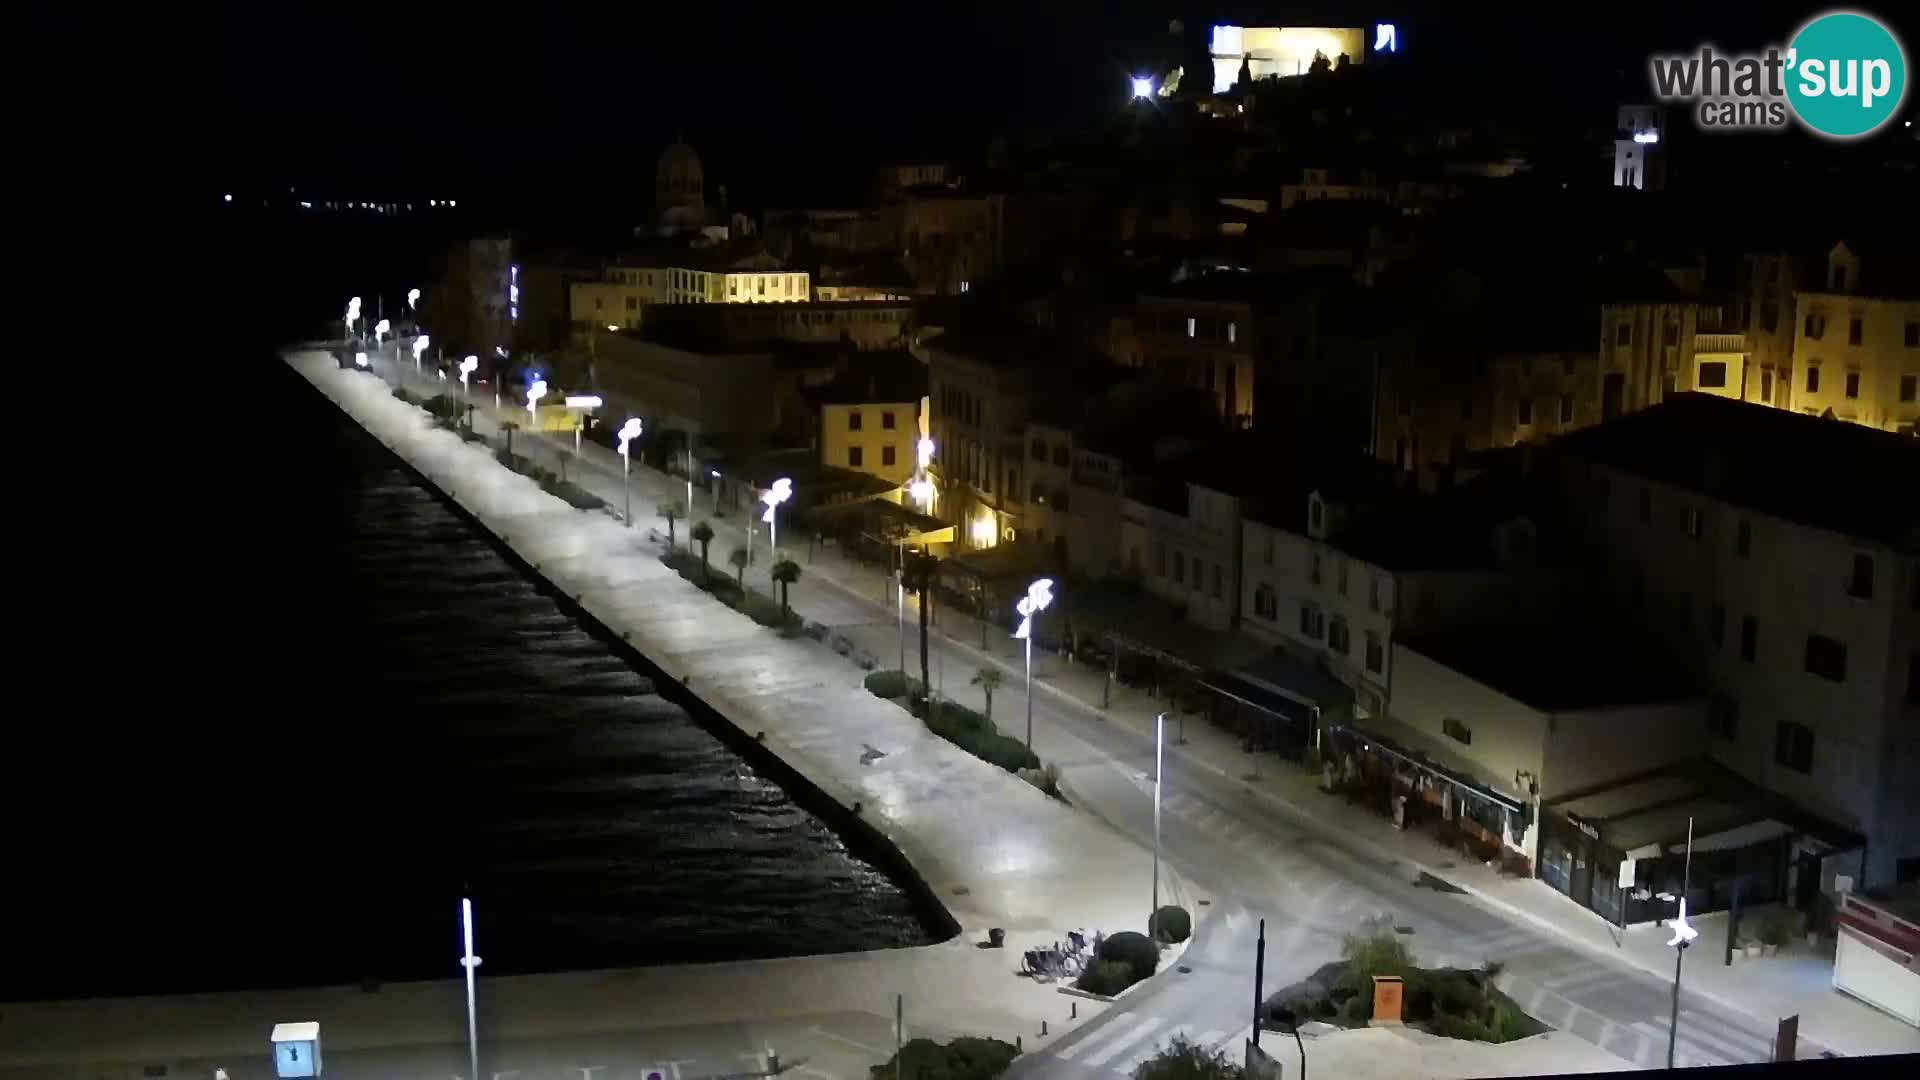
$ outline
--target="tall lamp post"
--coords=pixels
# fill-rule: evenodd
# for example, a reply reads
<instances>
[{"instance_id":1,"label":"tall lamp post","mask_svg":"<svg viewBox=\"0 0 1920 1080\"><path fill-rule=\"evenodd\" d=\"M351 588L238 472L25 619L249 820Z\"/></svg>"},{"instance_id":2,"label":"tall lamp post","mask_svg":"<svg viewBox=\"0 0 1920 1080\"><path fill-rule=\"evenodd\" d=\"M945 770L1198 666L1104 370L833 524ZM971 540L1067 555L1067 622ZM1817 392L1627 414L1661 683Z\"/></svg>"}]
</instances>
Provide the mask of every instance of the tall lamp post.
<instances>
[{"instance_id":1,"label":"tall lamp post","mask_svg":"<svg viewBox=\"0 0 1920 1080\"><path fill-rule=\"evenodd\" d=\"M624 423L617 433L618 441L618 449L623 461L623 511L628 527L631 527L630 486L630 443L641 435L642 423L640 419L630 417Z\"/></svg>"},{"instance_id":2,"label":"tall lamp post","mask_svg":"<svg viewBox=\"0 0 1920 1080\"><path fill-rule=\"evenodd\" d=\"M417 304L422 292L417 288L410 288L406 295L409 312L413 319L417 328L417 321L418 317Z\"/></svg>"},{"instance_id":3,"label":"tall lamp post","mask_svg":"<svg viewBox=\"0 0 1920 1080\"><path fill-rule=\"evenodd\" d=\"M458 371L462 387L463 399L468 396L469 379L471 374L477 369L479 362L477 355L468 355L459 364Z\"/></svg>"},{"instance_id":4,"label":"tall lamp post","mask_svg":"<svg viewBox=\"0 0 1920 1080\"><path fill-rule=\"evenodd\" d=\"M694 460L692 441L692 436L688 435L686 442L686 495L685 512L690 522L693 506L694 493L693 484Z\"/></svg>"},{"instance_id":5,"label":"tall lamp post","mask_svg":"<svg viewBox=\"0 0 1920 1080\"><path fill-rule=\"evenodd\" d=\"M769 525L771 557L777 560L778 556L777 537L777 507L791 498L791 482L789 478L782 477L774 480L772 486L759 497L766 506L761 519Z\"/></svg>"},{"instance_id":6,"label":"tall lamp post","mask_svg":"<svg viewBox=\"0 0 1920 1080\"><path fill-rule=\"evenodd\" d=\"M1022 618L1013 636L1025 644L1026 723L1026 746L1031 751L1033 720L1032 670L1032 625L1034 616L1052 604L1053 579L1043 578L1036 580L1029 585L1027 593L1016 605L1016 611Z\"/></svg>"},{"instance_id":7,"label":"tall lamp post","mask_svg":"<svg viewBox=\"0 0 1920 1080\"><path fill-rule=\"evenodd\" d=\"M1163 759L1165 712L1158 712L1156 716L1155 739L1154 803L1153 808L1154 838L1152 886L1152 906L1150 910L1149 926L1152 930L1152 919L1159 909L1158 898L1163 777Z\"/></svg>"},{"instance_id":8,"label":"tall lamp post","mask_svg":"<svg viewBox=\"0 0 1920 1080\"><path fill-rule=\"evenodd\" d=\"M354 326L359 321L362 302L361 296L354 296L349 300L344 317L346 336L351 341L354 337Z\"/></svg>"},{"instance_id":9,"label":"tall lamp post","mask_svg":"<svg viewBox=\"0 0 1920 1080\"><path fill-rule=\"evenodd\" d=\"M414 339L412 346L416 367L416 375L422 374L422 357L430 342L430 337L426 335L420 335Z\"/></svg>"},{"instance_id":10,"label":"tall lamp post","mask_svg":"<svg viewBox=\"0 0 1920 1080\"><path fill-rule=\"evenodd\" d=\"M932 514L935 487L928 476L928 469L935 452L935 443L931 438L923 437L917 441L916 448L917 463L916 474L908 489L910 495L921 504L922 513Z\"/></svg>"},{"instance_id":11,"label":"tall lamp post","mask_svg":"<svg viewBox=\"0 0 1920 1080\"><path fill-rule=\"evenodd\" d=\"M460 962L465 971L467 1012L471 1075L477 1078L480 1074L478 1068L475 996L475 983L476 969L481 963L481 958L474 954L472 903L469 898L463 898L461 903L464 952Z\"/></svg>"},{"instance_id":12,"label":"tall lamp post","mask_svg":"<svg viewBox=\"0 0 1920 1080\"><path fill-rule=\"evenodd\" d=\"M1676 950L1676 964L1672 995L1667 1069L1674 1069L1682 966L1686 949L1698 935L1698 931L1688 924L1686 908L1690 877L1691 848L1693 833L1693 818L1689 816L1685 859L1683 865L1683 884L1677 916L1669 922L1674 934L1667 944Z\"/></svg>"},{"instance_id":13,"label":"tall lamp post","mask_svg":"<svg viewBox=\"0 0 1920 1080\"><path fill-rule=\"evenodd\" d=\"M391 324L389 320L382 318L376 322L374 327L375 341L377 347L383 344L385 335L390 332Z\"/></svg>"},{"instance_id":14,"label":"tall lamp post","mask_svg":"<svg viewBox=\"0 0 1920 1080\"><path fill-rule=\"evenodd\" d=\"M529 386L526 393L529 413L529 429L537 431L537 402L546 395L547 385L544 379L535 379Z\"/></svg>"}]
</instances>

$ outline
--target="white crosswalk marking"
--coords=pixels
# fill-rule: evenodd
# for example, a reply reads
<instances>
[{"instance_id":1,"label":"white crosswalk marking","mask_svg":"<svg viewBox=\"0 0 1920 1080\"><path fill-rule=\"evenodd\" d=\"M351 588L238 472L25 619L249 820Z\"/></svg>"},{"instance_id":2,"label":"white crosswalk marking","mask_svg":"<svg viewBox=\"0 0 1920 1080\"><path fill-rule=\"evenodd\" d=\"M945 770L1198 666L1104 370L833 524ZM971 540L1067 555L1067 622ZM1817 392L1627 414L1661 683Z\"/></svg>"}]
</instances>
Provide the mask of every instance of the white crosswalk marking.
<instances>
[{"instance_id":1,"label":"white crosswalk marking","mask_svg":"<svg viewBox=\"0 0 1920 1080\"><path fill-rule=\"evenodd\" d=\"M1177 1038L1185 1038L1191 1041L1188 1028L1184 1026L1177 1026L1162 1037L1139 1045L1133 1052L1113 1062L1111 1066L1112 1070L1130 1076L1140 1064L1165 1049Z\"/></svg>"},{"instance_id":2,"label":"white crosswalk marking","mask_svg":"<svg viewBox=\"0 0 1920 1080\"><path fill-rule=\"evenodd\" d=\"M1102 1048L1087 1059L1086 1064L1096 1066L1119 1052L1138 1038L1144 1037L1163 1024L1162 1020L1149 1017L1118 1017L1108 1022L1091 1036L1057 1052L1055 1056L1067 1060L1074 1060L1081 1052L1097 1047ZM1127 1019L1138 1020L1137 1025L1128 1025Z\"/></svg>"},{"instance_id":3,"label":"white crosswalk marking","mask_svg":"<svg viewBox=\"0 0 1920 1080\"><path fill-rule=\"evenodd\" d=\"M1681 1030L1682 1037L1692 1037L1704 1046L1721 1049L1731 1062L1742 1063L1768 1060L1772 1049L1769 1041L1756 1034L1745 1032L1715 1017L1683 1008Z\"/></svg>"}]
</instances>

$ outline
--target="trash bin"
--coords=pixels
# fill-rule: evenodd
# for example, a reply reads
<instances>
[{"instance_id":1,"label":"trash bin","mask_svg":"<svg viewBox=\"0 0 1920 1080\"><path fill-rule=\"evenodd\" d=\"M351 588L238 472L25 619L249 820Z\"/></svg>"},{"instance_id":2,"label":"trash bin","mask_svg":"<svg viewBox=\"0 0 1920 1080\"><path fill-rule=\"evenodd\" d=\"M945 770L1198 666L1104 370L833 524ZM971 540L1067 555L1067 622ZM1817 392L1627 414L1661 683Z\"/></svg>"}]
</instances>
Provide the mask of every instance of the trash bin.
<instances>
[{"instance_id":1,"label":"trash bin","mask_svg":"<svg viewBox=\"0 0 1920 1080\"><path fill-rule=\"evenodd\" d=\"M989 941L990 947L996 948L1000 948L1004 946L1005 932L1004 928L989 928Z\"/></svg>"}]
</instances>

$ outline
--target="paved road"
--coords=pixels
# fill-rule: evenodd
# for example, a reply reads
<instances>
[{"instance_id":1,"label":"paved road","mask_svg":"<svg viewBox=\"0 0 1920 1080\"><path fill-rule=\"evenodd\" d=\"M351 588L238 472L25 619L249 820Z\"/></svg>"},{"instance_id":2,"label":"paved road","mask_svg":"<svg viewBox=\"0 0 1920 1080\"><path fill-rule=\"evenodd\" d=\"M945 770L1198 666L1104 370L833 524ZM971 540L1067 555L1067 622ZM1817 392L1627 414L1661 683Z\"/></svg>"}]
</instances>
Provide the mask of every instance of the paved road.
<instances>
[{"instance_id":1,"label":"paved road","mask_svg":"<svg viewBox=\"0 0 1920 1080\"><path fill-rule=\"evenodd\" d=\"M1251 1022L1253 961L1259 918L1268 920L1267 990L1269 994L1337 957L1341 938L1371 916L1391 914L1423 965L1477 966L1491 959L1503 964L1500 985L1533 1015L1625 1059L1650 1066L1665 1066L1670 985L1623 962L1608 962L1434 881L1422 886L1412 866L1382 861L1364 846L1305 815L1290 814L1169 753L1162 826L1163 857L1200 895L1200 929L1181 964L1071 1036L1016 1063L1016 1077L1125 1072L1176 1032L1215 1039L1235 1053ZM1034 749L1058 766L1074 803L1147 846L1152 845L1151 740L1093 710L1040 693L1034 700ZM894 607L876 594L855 593L822 574L810 574L792 588L792 606L810 621L825 622L891 667L898 657ZM1684 994L1676 1062L1685 1066L1761 1061L1770 1057L1772 1029ZM515 451L535 454L550 468L567 455L570 477L619 506L621 475L618 454L589 443L579 460L562 437L531 438L516 434ZM964 646L936 632L928 657L948 695L961 694L979 662L971 632ZM658 502L684 494L684 481L635 465L631 477L636 528L666 529L652 511ZM1019 732L1027 705L1018 680L1009 679L994 700L1002 729ZM716 524L715 557L741 541L739 511ZM477 430L492 435L490 394L476 411ZM909 626L908 670L919 666L917 630ZM412 381L410 359L397 372ZM1142 922L1151 900L1141 896ZM1803 1044L1802 1057L1820 1052Z\"/></svg>"}]
</instances>

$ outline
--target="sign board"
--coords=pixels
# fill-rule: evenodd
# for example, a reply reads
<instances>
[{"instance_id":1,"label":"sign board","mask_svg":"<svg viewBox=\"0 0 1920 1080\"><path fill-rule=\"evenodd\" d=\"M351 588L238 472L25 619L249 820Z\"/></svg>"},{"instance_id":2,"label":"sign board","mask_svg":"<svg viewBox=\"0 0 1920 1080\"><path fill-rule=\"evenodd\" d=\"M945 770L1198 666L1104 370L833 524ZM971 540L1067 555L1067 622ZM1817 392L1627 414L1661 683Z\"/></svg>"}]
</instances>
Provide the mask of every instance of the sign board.
<instances>
[{"instance_id":1,"label":"sign board","mask_svg":"<svg viewBox=\"0 0 1920 1080\"><path fill-rule=\"evenodd\" d=\"M1373 976L1374 990L1374 1002L1371 1022L1376 1025L1401 1024L1402 1018L1403 980L1397 976L1377 976Z\"/></svg>"},{"instance_id":2,"label":"sign board","mask_svg":"<svg viewBox=\"0 0 1920 1080\"><path fill-rule=\"evenodd\" d=\"M1281 1065L1250 1039L1245 1044L1245 1070L1246 1080L1281 1080L1282 1072Z\"/></svg>"},{"instance_id":3,"label":"sign board","mask_svg":"<svg viewBox=\"0 0 1920 1080\"><path fill-rule=\"evenodd\" d=\"M1630 857L1622 860L1619 867L1618 888L1631 890L1636 884L1636 860Z\"/></svg>"},{"instance_id":4,"label":"sign board","mask_svg":"<svg viewBox=\"0 0 1920 1080\"><path fill-rule=\"evenodd\" d=\"M1781 1019L1778 1023L1774 1047L1773 1060L1777 1062L1795 1061L1799 1015L1795 1015Z\"/></svg>"}]
</instances>

